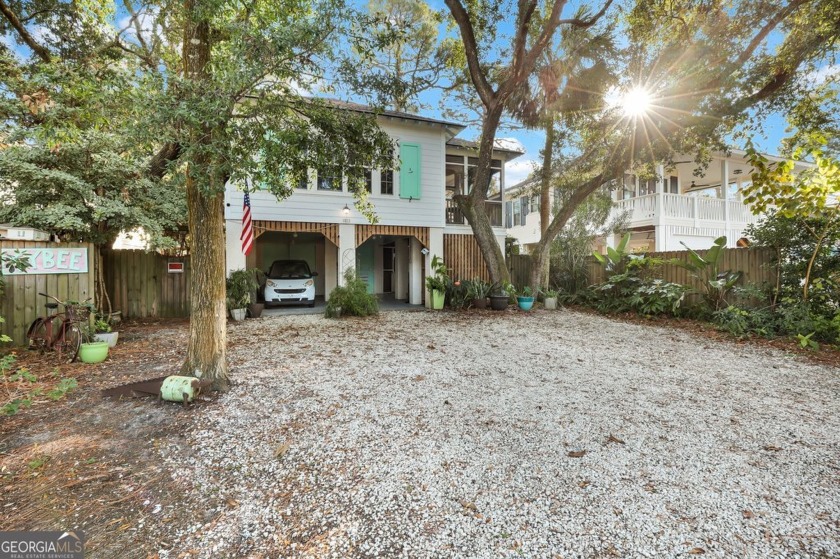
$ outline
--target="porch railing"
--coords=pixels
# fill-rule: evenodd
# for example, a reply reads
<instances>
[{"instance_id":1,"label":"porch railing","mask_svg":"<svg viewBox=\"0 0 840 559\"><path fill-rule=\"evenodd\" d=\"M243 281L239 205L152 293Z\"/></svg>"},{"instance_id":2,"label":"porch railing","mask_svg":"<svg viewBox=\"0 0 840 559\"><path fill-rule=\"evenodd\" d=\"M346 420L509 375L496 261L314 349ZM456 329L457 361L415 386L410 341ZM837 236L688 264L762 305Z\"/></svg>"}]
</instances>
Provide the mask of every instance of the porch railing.
<instances>
[{"instance_id":1,"label":"porch railing","mask_svg":"<svg viewBox=\"0 0 840 559\"><path fill-rule=\"evenodd\" d=\"M757 219L748 206L737 200L726 200L717 198L688 196L679 194L663 193L636 197L615 202L615 208L619 211L629 211L629 217L630 225L652 221L657 213L657 198L661 195L661 217L680 220L710 221L719 222L742 223L754 223Z\"/></svg>"},{"instance_id":2,"label":"porch railing","mask_svg":"<svg viewBox=\"0 0 840 559\"><path fill-rule=\"evenodd\" d=\"M503 206L501 201L485 201L485 210L493 227L501 227L503 223ZM466 219L454 200L446 200L446 224L467 224Z\"/></svg>"}]
</instances>

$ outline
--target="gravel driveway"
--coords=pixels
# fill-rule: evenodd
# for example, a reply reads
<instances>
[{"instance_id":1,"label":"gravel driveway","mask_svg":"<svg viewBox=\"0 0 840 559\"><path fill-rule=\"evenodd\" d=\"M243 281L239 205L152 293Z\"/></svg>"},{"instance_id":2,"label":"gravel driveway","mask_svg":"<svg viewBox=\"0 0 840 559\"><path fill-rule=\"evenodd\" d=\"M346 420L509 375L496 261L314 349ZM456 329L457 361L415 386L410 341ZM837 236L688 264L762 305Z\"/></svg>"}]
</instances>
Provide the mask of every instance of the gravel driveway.
<instances>
[{"instance_id":1,"label":"gravel driveway","mask_svg":"<svg viewBox=\"0 0 840 559\"><path fill-rule=\"evenodd\" d=\"M369 320L327 320L317 316L266 318L230 327L230 358L235 387L229 394L195 412L182 440L161 446L161 455L172 465L196 520L188 526L164 526L162 558L192 551L201 557L694 557L840 557L840 378L836 369L810 365L782 353L753 346L718 343L683 332L630 324L568 311L531 313L469 313L391 312Z\"/></svg>"}]
</instances>

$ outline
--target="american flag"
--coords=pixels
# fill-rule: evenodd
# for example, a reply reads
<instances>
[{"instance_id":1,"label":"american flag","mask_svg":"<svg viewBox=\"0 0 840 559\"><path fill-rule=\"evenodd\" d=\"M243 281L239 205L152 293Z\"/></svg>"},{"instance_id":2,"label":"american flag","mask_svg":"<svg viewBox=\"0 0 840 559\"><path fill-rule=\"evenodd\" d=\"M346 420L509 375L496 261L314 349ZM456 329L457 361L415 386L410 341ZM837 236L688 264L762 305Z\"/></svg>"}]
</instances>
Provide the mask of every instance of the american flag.
<instances>
[{"instance_id":1,"label":"american flag","mask_svg":"<svg viewBox=\"0 0 840 559\"><path fill-rule=\"evenodd\" d=\"M253 248L254 240L254 236L253 225L251 215L251 205L249 195L247 191L244 196L243 205L242 228L240 239L242 242L242 251L247 256Z\"/></svg>"}]
</instances>

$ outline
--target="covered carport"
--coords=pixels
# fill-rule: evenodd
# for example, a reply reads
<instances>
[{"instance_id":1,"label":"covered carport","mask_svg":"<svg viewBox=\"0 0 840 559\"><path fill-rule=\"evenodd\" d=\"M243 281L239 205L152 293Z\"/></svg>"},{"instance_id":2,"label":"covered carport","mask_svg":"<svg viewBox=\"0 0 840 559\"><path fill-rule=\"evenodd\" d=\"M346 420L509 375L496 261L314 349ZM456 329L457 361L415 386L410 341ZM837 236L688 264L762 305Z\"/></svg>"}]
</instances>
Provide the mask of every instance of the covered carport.
<instances>
[{"instance_id":1,"label":"covered carport","mask_svg":"<svg viewBox=\"0 0 840 559\"><path fill-rule=\"evenodd\" d=\"M246 267L267 271L274 260L306 260L311 270L318 273L315 279L316 298L323 300L336 285L337 251L338 228L336 224L316 223L305 223L281 221L263 221L255 220L254 224L255 244L254 249L246 258Z\"/></svg>"}]
</instances>

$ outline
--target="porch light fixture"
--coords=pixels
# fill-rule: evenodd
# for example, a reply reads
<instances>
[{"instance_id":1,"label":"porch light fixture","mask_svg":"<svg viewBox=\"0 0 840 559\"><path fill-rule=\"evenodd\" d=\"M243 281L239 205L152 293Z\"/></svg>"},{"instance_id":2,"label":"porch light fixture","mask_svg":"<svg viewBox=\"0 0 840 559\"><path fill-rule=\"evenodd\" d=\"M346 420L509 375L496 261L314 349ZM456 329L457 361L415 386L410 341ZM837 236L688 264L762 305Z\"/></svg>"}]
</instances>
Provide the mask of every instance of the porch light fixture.
<instances>
[{"instance_id":1,"label":"porch light fixture","mask_svg":"<svg viewBox=\"0 0 840 559\"><path fill-rule=\"evenodd\" d=\"M350 209L346 203L342 211L343 215L346 217L350 215Z\"/></svg>"}]
</instances>

